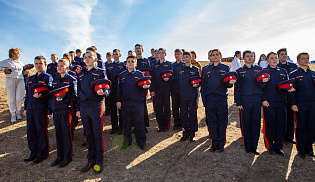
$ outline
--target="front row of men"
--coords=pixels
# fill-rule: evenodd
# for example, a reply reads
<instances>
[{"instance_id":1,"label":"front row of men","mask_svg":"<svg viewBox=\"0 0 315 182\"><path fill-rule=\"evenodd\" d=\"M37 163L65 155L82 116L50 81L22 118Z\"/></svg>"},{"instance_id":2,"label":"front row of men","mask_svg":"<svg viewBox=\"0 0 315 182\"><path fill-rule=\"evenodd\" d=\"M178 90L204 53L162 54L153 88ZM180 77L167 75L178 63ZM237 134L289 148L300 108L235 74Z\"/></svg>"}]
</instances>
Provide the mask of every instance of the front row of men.
<instances>
[{"instance_id":1,"label":"front row of men","mask_svg":"<svg viewBox=\"0 0 315 182\"><path fill-rule=\"evenodd\" d=\"M134 56L128 56L125 67L116 60L107 70L109 81L105 70L94 66L97 59L96 53L92 51L86 52L84 58L86 67L74 74L68 71L69 63L66 59L59 60L57 67L58 74L53 78L44 71L46 64L46 59L40 55L35 58L35 66L37 73L28 79L24 114L27 114L27 133L30 156L24 160L39 163L48 157L49 151L48 134L47 127L49 118L53 118L56 132L57 150L57 158L50 166L64 167L72 161L72 145L73 129L72 116L76 115L81 118L86 136L86 140L88 151L88 163L80 170L84 172L93 168L97 174L103 170L104 147L103 136L103 119L102 102L104 97L109 95L116 102L111 102L112 118L117 123L117 107L121 113L118 117L122 117L124 141L122 149L126 149L132 142L131 128L134 127L136 142L141 149L146 149L146 134L145 109L147 92L150 88L151 96L155 96L155 108L158 125L158 132L168 131L170 123L170 92L180 109L179 116L175 122L175 129L184 127L182 142L188 138L192 141L196 141L194 133L198 130L197 107L198 90L201 85L201 92L202 100L206 110L206 118L209 134L212 139L211 152L224 150L226 130L228 121L227 89L234 85L234 94L235 102L239 110L241 131L243 136L245 150L249 153L260 154L257 149L260 132L261 104L263 106L264 136L265 145L270 154L284 155L282 149L287 127L287 105L290 104L295 116L296 126L296 135L298 155L303 158L308 154L314 157L312 146L315 139L315 122L313 122L315 105L315 73L308 68L309 57L308 53L300 53L297 57L299 67L290 73L290 81L287 70L279 67L278 54L272 52L268 54L267 59L269 65L266 70L253 65L253 55L251 51L243 51L244 66L231 73L229 67L221 62L222 55L219 49L208 51L212 62L204 67L200 76L199 69L191 64L191 53L175 49L175 56L182 57L183 63L180 59L172 64L165 60L166 50L160 47L158 60L150 66L151 70L150 76L145 76L143 72L136 69L139 63L144 65L143 60ZM112 122L112 133L121 130L121 124L115 126ZM120 51L115 50L116 56L120 56ZM71 107L76 107L76 114Z\"/></svg>"}]
</instances>

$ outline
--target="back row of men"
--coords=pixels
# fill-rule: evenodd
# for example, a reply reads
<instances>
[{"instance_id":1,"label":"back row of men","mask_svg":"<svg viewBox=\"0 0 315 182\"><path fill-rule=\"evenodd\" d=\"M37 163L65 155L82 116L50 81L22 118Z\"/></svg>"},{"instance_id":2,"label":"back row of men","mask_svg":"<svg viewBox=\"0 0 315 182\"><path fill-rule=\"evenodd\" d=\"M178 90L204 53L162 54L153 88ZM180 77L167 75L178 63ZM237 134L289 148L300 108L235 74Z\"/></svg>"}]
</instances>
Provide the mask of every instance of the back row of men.
<instances>
[{"instance_id":1,"label":"back row of men","mask_svg":"<svg viewBox=\"0 0 315 182\"><path fill-rule=\"evenodd\" d=\"M170 95L172 95L172 106L174 121L173 130L184 129L181 142L189 138L192 142L196 141L195 133L198 129L197 108L200 91L203 102L209 134L212 139L211 152L218 151L223 153L224 149L228 119L227 89L234 86L234 98L240 114L240 124L246 152L260 155L257 149L260 132L261 105L263 106L264 136L265 145L271 155L277 154L284 155L282 149L284 140L294 143L294 120L296 124L296 135L298 155L303 158L308 154L314 157L312 146L315 139L314 133L315 123L311 118L315 115L313 111L315 106L315 73L308 68L309 57L308 53L300 53L297 57L298 66L293 63L287 63L287 49L281 49L276 53L272 52L268 54L266 59L269 64L265 70L253 63L253 51L243 51L243 57L245 64L234 72L230 71L229 67L221 62L222 55L220 50L214 49L208 52L210 63L202 68L200 64L195 62L196 52L183 52L180 48L173 51L176 60L173 64L165 59L166 51L163 47L159 49L148 59L142 58L143 46L136 43L135 48L136 56L130 55L125 62L119 61L121 55L119 49L114 49L112 55L115 61L105 63L105 69L100 68L100 60L94 47L88 48L86 54L81 59L78 50L76 58L61 59L56 63L57 58L54 53L51 58L53 62L47 66L47 71L54 69L53 64L57 65L57 72L51 72L54 78L45 73L46 59L41 56L35 57L35 66L37 73L29 78L25 106L30 154L26 161L34 160L37 164L48 156L47 115L46 111L48 108L48 116L54 119L57 142L57 159L50 165L64 167L72 161L72 143L73 129L77 123L71 116L81 117L84 128L88 152L88 163L80 170L84 172L92 168L99 174L102 170L104 148L103 135L103 119L102 102L105 96L108 101L111 114L112 134L123 134L124 138L122 149L128 148L132 142L131 129L134 128L136 142L141 149L146 149L146 133L149 121L146 101L149 89L151 94L158 124L157 132L165 132L169 130L171 118L170 105ZM50 85L51 94L47 93L44 84Z\"/></svg>"}]
</instances>

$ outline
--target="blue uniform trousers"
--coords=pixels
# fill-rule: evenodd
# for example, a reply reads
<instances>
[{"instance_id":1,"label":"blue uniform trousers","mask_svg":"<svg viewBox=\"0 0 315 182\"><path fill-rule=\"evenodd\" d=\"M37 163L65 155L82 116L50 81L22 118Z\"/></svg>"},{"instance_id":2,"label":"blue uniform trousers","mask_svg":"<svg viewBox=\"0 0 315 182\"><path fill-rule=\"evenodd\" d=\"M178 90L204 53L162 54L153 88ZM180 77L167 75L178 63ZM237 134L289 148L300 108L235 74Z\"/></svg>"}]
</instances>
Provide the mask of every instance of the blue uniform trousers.
<instances>
[{"instance_id":1,"label":"blue uniform trousers","mask_svg":"<svg viewBox=\"0 0 315 182\"><path fill-rule=\"evenodd\" d=\"M156 88L155 90L156 102L156 109L155 107L156 113L156 118L160 129L168 129L170 124L170 87L168 86L165 87Z\"/></svg>"},{"instance_id":2,"label":"blue uniform trousers","mask_svg":"<svg viewBox=\"0 0 315 182\"><path fill-rule=\"evenodd\" d=\"M315 106L314 104L312 105L298 105L297 104L299 112L295 112L296 128L296 146L298 151L304 153L313 152L312 144L315 142L315 119L314 121L315 115Z\"/></svg>"},{"instance_id":3,"label":"blue uniform trousers","mask_svg":"<svg viewBox=\"0 0 315 182\"><path fill-rule=\"evenodd\" d=\"M67 158L71 158L72 156L72 120L72 113L70 112L68 113L63 113L57 114L59 113L53 113L53 117L55 128L56 135L57 151L57 156L60 157Z\"/></svg>"},{"instance_id":4,"label":"blue uniform trousers","mask_svg":"<svg viewBox=\"0 0 315 182\"><path fill-rule=\"evenodd\" d=\"M144 120L143 102L127 101L122 101L121 111L123 120L123 126L124 144L127 145L131 145L132 141L131 129L133 125L135 132L135 138L138 145L145 145L146 141L145 125Z\"/></svg>"},{"instance_id":5,"label":"blue uniform trousers","mask_svg":"<svg viewBox=\"0 0 315 182\"><path fill-rule=\"evenodd\" d=\"M207 97L207 105L206 109L207 113L206 114L208 122L208 126L209 134L212 139L212 146L224 146L226 141L226 130L228 122L228 109L227 100L215 100L211 97Z\"/></svg>"},{"instance_id":6,"label":"blue uniform trousers","mask_svg":"<svg viewBox=\"0 0 315 182\"><path fill-rule=\"evenodd\" d=\"M184 138L185 137L189 135L191 137L195 137L195 132L198 131L198 125L197 112L197 108L196 99L190 100L188 100L181 98L180 103L181 112L180 113L180 118L184 129L183 134Z\"/></svg>"},{"instance_id":7,"label":"blue uniform trousers","mask_svg":"<svg viewBox=\"0 0 315 182\"><path fill-rule=\"evenodd\" d=\"M171 89L172 105L172 109L174 121L174 125L177 126L181 126L180 115L180 96L179 91L175 89Z\"/></svg>"},{"instance_id":8,"label":"blue uniform trousers","mask_svg":"<svg viewBox=\"0 0 315 182\"><path fill-rule=\"evenodd\" d=\"M290 141L294 139L294 130L295 132L294 128L295 126L294 115L294 111L292 111L291 106L288 106L287 109L287 128L285 138L285 140Z\"/></svg>"},{"instance_id":9,"label":"blue uniform trousers","mask_svg":"<svg viewBox=\"0 0 315 182\"><path fill-rule=\"evenodd\" d=\"M112 130L123 129L122 117L121 114L120 109L117 113L116 101L115 96L116 98L117 88L112 87L108 99L109 97L110 104L111 120ZM119 114L119 116L116 115Z\"/></svg>"},{"instance_id":10,"label":"blue uniform trousers","mask_svg":"<svg viewBox=\"0 0 315 182\"><path fill-rule=\"evenodd\" d=\"M39 158L44 159L48 157L49 153L49 151L48 128L47 130L49 120L48 118L48 114L46 110L39 110L35 112L28 112L27 117L27 136L29 149L31 152L30 156Z\"/></svg>"},{"instance_id":11,"label":"blue uniform trousers","mask_svg":"<svg viewBox=\"0 0 315 182\"><path fill-rule=\"evenodd\" d=\"M147 107L147 101L148 91L146 91L146 96L145 97L143 109L144 113L144 119L145 127L149 127L149 117Z\"/></svg>"},{"instance_id":12,"label":"blue uniform trousers","mask_svg":"<svg viewBox=\"0 0 315 182\"><path fill-rule=\"evenodd\" d=\"M240 122L243 139L245 148L256 150L258 145L259 135L260 137L261 117L261 96L257 95L258 96L247 96L241 97L241 100L243 108L240 112Z\"/></svg>"},{"instance_id":13,"label":"blue uniform trousers","mask_svg":"<svg viewBox=\"0 0 315 182\"><path fill-rule=\"evenodd\" d=\"M71 134L72 138L73 138L75 127L77 127L79 124L78 117L76 115L77 110L74 104L72 104L71 107L71 119L72 117L71 124Z\"/></svg>"},{"instance_id":14,"label":"blue uniform trousers","mask_svg":"<svg viewBox=\"0 0 315 182\"><path fill-rule=\"evenodd\" d=\"M270 151L277 151L282 150L283 146L283 142L285 135L286 131L287 119L286 121L287 113L287 108L286 106L282 107L274 107L270 106L268 107L263 107L263 122L264 140L266 148Z\"/></svg>"},{"instance_id":15,"label":"blue uniform trousers","mask_svg":"<svg viewBox=\"0 0 315 182\"><path fill-rule=\"evenodd\" d=\"M90 107L85 106L85 108L81 103L80 110L81 118L86 135L86 139L88 151L88 156L87 154L88 162L91 163L95 162L98 164L102 164L103 162L104 145L103 138L103 117L102 104L98 106Z\"/></svg>"}]
</instances>

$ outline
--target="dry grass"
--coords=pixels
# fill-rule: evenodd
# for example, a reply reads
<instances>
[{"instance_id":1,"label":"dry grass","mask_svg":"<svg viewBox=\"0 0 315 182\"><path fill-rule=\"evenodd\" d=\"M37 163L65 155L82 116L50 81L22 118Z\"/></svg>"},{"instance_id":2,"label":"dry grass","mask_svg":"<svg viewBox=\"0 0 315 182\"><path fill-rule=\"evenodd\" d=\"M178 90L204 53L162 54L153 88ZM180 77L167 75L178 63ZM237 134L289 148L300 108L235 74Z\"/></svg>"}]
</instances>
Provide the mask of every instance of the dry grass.
<instances>
[{"instance_id":1,"label":"dry grass","mask_svg":"<svg viewBox=\"0 0 315 182\"><path fill-rule=\"evenodd\" d=\"M124 151L119 150L123 140L122 136L114 135L109 135L109 130L111 129L109 116L104 117L104 132L105 154L104 169L103 173L96 176L92 170L86 173L80 173L79 170L87 161L86 159L87 151L81 144L84 140L82 124L76 129L73 144L74 153L72 162L66 168L50 167L49 164L56 158L56 145L53 121L50 121L49 126L50 154L47 160L38 165L23 162L23 158L29 156L29 151L27 145L25 116L20 122L11 125L5 88L5 75L0 72L0 114L0 164L1 168L0 173L0 181L105 181L288 181L314 181L315 168L314 167L314 160L308 157L304 160L296 156L297 151L294 144L284 143L284 148L285 156L283 157L277 155L272 156L267 153L263 142L263 134L261 133L258 149L263 153L258 156L244 152L242 139L238 121L238 112L236 108L233 104L233 90L229 89L229 123L227 131L227 139L226 150L222 153L210 153L209 148L211 144L211 140L208 136L208 132L204 120L204 108L200 100L198 112L199 126L199 130L196 135L197 142L193 143L188 141L180 142L181 132L175 131L170 131L166 133L157 133L156 130L157 125L154 114L152 112L152 104L150 99L148 104L150 119L150 123L149 132L147 136L147 149L143 151L133 142L132 146Z\"/></svg>"}]
</instances>

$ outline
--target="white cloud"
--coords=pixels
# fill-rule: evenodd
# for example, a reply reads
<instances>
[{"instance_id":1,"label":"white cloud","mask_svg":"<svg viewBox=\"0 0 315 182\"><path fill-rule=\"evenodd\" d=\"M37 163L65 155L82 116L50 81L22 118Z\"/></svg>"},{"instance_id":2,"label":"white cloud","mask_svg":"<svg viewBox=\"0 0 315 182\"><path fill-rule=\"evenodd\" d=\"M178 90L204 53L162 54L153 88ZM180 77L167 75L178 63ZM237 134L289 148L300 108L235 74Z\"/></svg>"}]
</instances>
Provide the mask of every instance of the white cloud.
<instances>
[{"instance_id":1,"label":"white cloud","mask_svg":"<svg viewBox=\"0 0 315 182\"><path fill-rule=\"evenodd\" d=\"M235 50L241 50L250 49L256 52L259 57L259 53L267 53L271 51L276 51L280 48L287 47L289 51L289 55L293 58L301 51L308 51L311 55L311 59L315 59L315 42L311 40L313 32L315 32L315 16L313 12L315 7L315 3L309 0L299 1L291 0L269 1L254 1L250 2L244 1L238 1L234 2L226 0L208 1L199 0L185 5L182 9L177 12L178 16L173 18L167 23L168 31L159 36L160 40L158 44L172 50L176 48L184 48L197 51L198 60L207 60L207 53L209 49L216 48L221 49L225 57L233 56ZM168 56L172 59L172 56Z\"/></svg>"}]
</instances>

